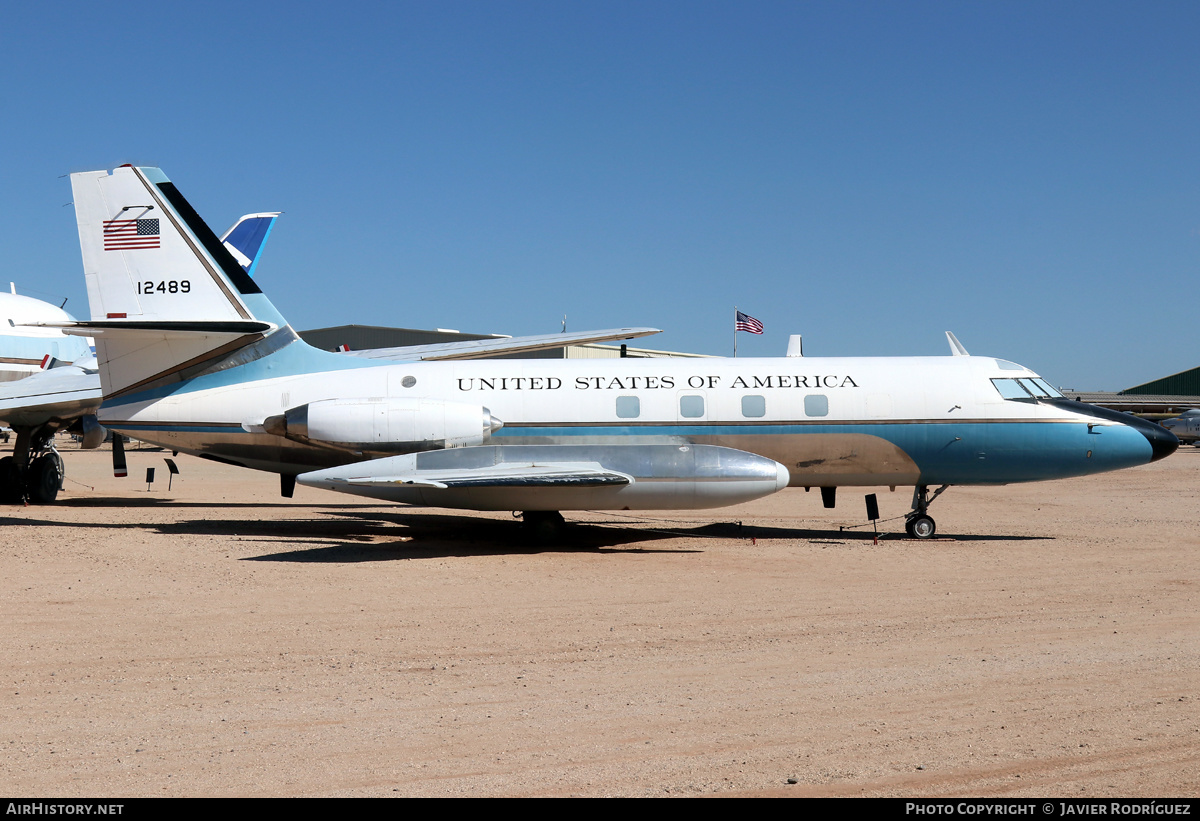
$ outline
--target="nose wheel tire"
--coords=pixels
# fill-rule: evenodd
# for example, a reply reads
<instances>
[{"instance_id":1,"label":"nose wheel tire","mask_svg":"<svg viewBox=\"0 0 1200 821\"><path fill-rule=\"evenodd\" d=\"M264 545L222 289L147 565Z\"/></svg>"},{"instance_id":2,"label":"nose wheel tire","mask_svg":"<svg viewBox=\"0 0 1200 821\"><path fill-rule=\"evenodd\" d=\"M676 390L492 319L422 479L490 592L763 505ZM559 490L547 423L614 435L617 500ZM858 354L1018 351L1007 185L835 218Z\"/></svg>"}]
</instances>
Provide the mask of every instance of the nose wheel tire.
<instances>
[{"instance_id":1,"label":"nose wheel tire","mask_svg":"<svg viewBox=\"0 0 1200 821\"><path fill-rule=\"evenodd\" d=\"M921 514L910 517L905 524L906 533L911 537L917 539L928 539L933 537L936 531L936 526L934 520L928 515Z\"/></svg>"}]
</instances>

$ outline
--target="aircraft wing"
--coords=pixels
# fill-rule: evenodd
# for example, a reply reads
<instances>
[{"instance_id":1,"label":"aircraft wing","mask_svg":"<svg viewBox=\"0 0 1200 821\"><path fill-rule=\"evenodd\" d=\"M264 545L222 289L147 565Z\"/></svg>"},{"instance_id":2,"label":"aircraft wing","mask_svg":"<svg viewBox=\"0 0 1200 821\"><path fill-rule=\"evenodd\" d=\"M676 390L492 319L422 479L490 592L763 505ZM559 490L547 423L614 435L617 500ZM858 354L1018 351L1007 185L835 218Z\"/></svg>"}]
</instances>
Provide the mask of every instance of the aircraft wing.
<instances>
[{"instance_id":1,"label":"aircraft wing","mask_svg":"<svg viewBox=\"0 0 1200 821\"><path fill-rule=\"evenodd\" d=\"M0 385L0 420L11 427L36 427L55 420L64 421L72 420L88 414L95 414L102 401L100 378L96 371L75 365L66 365L39 372L20 380Z\"/></svg>"},{"instance_id":2,"label":"aircraft wing","mask_svg":"<svg viewBox=\"0 0 1200 821\"><path fill-rule=\"evenodd\" d=\"M471 359L508 353L525 352L556 348L565 346L637 338L660 333L661 329L647 328L622 328L604 330L476 340L472 340L356 351L349 351L345 354L365 358L397 361Z\"/></svg>"}]
</instances>

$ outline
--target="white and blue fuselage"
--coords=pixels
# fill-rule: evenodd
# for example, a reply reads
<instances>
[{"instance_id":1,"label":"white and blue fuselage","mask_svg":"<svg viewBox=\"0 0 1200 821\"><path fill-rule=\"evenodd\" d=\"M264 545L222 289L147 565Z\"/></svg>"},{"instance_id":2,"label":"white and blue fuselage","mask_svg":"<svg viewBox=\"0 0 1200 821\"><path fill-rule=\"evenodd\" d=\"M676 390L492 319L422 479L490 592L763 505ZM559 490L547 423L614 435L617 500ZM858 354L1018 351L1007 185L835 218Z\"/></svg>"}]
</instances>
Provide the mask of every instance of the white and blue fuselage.
<instances>
[{"instance_id":1,"label":"white and blue fuselage","mask_svg":"<svg viewBox=\"0 0 1200 821\"><path fill-rule=\"evenodd\" d=\"M999 484L1077 476L1147 463L1170 445L1170 436L1158 426L1052 396L1032 371L1005 361L981 356L854 358L531 360L486 360L378 365L313 350L298 340L254 362L107 402L100 413L102 423L145 441L262 470L294 474L395 453L366 443L354 451L290 440L258 429L264 420L300 406L334 397L378 401L427 399L481 406L504 425L489 436L492 444L622 444L683 443L719 445L761 455L787 466L791 486L958 484ZM1022 392L1020 380L1036 389Z\"/></svg>"}]
</instances>

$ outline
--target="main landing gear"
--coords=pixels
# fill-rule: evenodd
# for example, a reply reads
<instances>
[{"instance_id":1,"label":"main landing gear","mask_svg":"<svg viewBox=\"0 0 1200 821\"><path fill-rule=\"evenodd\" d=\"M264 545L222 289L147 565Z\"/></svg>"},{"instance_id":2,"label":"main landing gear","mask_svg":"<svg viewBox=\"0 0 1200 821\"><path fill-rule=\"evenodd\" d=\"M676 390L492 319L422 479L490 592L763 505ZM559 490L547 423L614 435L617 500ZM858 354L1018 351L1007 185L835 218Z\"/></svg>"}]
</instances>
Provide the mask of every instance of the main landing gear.
<instances>
[{"instance_id":1,"label":"main landing gear","mask_svg":"<svg viewBox=\"0 0 1200 821\"><path fill-rule=\"evenodd\" d=\"M932 496L928 496L928 485L917 485L914 489L912 511L906 515L905 531L911 538L922 539L928 539L933 537L936 531L936 523L927 513L927 509L940 494L950 487L950 485L943 485L936 490Z\"/></svg>"},{"instance_id":2,"label":"main landing gear","mask_svg":"<svg viewBox=\"0 0 1200 821\"><path fill-rule=\"evenodd\" d=\"M562 515L557 511L524 511L521 515L522 525L527 537L534 545L546 545L561 537L565 521Z\"/></svg>"},{"instance_id":3,"label":"main landing gear","mask_svg":"<svg viewBox=\"0 0 1200 821\"><path fill-rule=\"evenodd\" d=\"M26 500L35 504L48 504L54 502L63 483L64 471L63 460L54 448L53 441L55 430L45 425L35 429L25 427L16 429L17 436L12 456L0 458L0 503L16 504Z\"/></svg>"}]
</instances>

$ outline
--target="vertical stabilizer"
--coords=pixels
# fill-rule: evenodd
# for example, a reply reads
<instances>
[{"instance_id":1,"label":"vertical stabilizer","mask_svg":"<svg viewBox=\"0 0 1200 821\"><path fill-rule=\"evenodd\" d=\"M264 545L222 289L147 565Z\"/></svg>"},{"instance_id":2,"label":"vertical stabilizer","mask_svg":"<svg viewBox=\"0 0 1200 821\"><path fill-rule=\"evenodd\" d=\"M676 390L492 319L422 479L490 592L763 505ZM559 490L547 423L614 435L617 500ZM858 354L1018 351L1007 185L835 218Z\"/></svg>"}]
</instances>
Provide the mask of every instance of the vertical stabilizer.
<instances>
[{"instance_id":1,"label":"vertical stabilizer","mask_svg":"<svg viewBox=\"0 0 1200 821\"><path fill-rule=\"evenodd\" d=\"M113 170L72 174L71 179L92 322L80 323L74 333L94 333L104 395L110 397L169 381L179 381L211 364L276 332L295 337L246 271L159 169L123 166Z\"/></svg>"},{"instance_id":2,"label":"vertical stabilizer","mask_svg":"<svg viewBox=\"0 0 1200 821\"><path fill-rule=\"evenodd\" d=\"M199 321L250 319L254 317L242 296L261 293L250 277L159 169L123 166L110 173L103 171L72 174L71 180L92 319Z\"/></svg>"}]
</instances>

